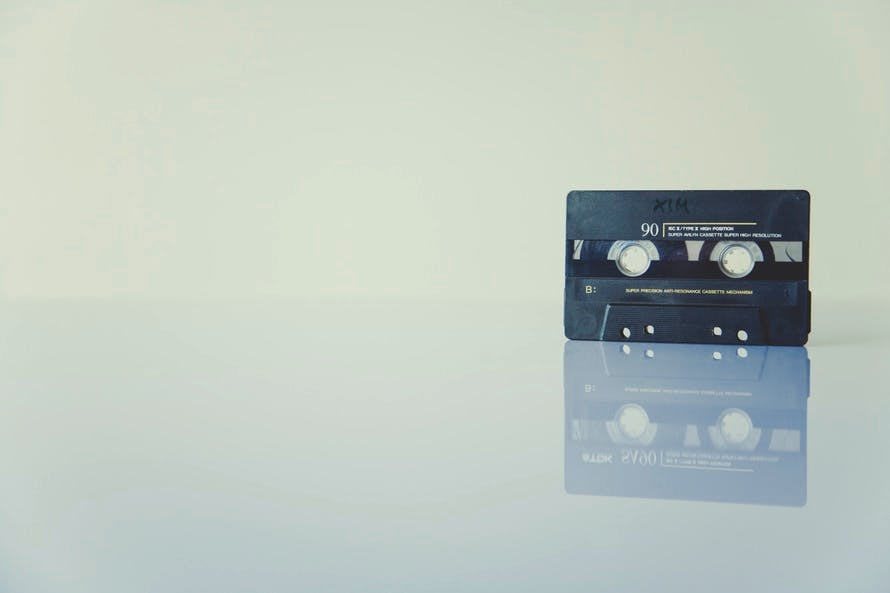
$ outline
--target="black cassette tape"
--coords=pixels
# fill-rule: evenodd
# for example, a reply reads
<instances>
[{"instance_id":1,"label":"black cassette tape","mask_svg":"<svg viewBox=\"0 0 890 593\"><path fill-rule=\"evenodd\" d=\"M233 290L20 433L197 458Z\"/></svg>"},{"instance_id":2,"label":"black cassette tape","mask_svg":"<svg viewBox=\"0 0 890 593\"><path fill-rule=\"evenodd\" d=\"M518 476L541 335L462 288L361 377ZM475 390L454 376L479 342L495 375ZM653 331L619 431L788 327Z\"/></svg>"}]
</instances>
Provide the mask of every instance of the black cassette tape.
<instances>
[{"instance_id":1,"label":"black cassette tape","mask_svg":"<svg viewBox=\"0 0 890 593\"><path fill-rule=\"evenodd\" d=\"M679 342L716 344L799 345L806 343L810 329L809 252L809 194L802 190L717 190L713 191L573 191L568 194L566 233L565 336L571 339L617 341Z\"/></svg>"},{"instance_id":2,"label":"black cassette tape","mask_svg":"<svg viewBox=\"0 0 890 593\"><path fill-rule=\"evenodd\" d=\"M810 362L805 348L795 347L596 342L570 341L565 344L565 488L569 494L697 500L801 507L806 502L807 406L810 383Z\"/></svg>"}]
</instances>

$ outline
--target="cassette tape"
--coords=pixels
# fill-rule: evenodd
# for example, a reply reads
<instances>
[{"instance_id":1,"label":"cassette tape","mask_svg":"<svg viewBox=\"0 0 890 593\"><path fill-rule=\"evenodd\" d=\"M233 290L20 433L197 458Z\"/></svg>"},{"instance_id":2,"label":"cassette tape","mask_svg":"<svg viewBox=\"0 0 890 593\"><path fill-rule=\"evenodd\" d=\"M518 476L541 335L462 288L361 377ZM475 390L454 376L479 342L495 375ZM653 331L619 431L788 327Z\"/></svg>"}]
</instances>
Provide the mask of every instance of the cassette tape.
<instances>
[{"instance_id":1,"label":"cassette tape","mask_svg":"<svg viewBox=\"0 0 890 593\"><path fill-rule=\"evenodd\" d=\"M567 338L583 340L673 342L716 344L804 345L810 331L811 294L808 286L810 194L802 190L728 191L571 191L567 199L564 329Z\"/></svg>"},{"instance_id":2,"label":"cassette tape","mask_svg":"<svg viewBox=\"0 0 890 593\"><path fill-rule=\"evenodd\" d=\"M806 501L806 418L809 389L810 365L805 347L747 346L567 341L564 353L565 422L565 488L569 494L697 500L803 507Z\"/></svg>"}]
</instances>

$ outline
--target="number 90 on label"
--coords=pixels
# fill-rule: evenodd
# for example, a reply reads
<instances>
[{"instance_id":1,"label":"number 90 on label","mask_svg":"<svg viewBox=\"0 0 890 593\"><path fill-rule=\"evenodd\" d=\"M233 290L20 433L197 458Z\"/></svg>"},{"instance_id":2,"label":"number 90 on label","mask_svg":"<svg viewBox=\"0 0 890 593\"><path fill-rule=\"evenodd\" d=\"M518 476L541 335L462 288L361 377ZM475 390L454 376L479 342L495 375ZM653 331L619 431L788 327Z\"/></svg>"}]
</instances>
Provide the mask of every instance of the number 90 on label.
<instances>
[{"instance_id":1,"label":"number 90 on label","mask_svg":"<svg viewBox=\"0 0 890 593\"><path fill-rule=\"evenodd\" d=\"M643 238L649 236L653 237L657 237L659 234L659 223L642 223L641 228Z\"/></svg>"}]
</instances>

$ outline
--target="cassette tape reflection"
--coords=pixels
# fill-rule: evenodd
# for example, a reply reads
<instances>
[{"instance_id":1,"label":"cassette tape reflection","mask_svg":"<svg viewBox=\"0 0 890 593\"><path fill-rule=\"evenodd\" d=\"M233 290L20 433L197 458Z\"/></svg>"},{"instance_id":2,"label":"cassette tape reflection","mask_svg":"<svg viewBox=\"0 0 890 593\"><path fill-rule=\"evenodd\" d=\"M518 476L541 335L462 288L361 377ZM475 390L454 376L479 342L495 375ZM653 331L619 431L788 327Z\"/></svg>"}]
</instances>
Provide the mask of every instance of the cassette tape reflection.
<instances>
[{"instance_id":1,"label":"cassette tape reflection","mask_svg":"<svg viewBox=\"0 0 890 593\"><path fill-rule=\"evenodd\" d=\"M810 332L809 249L809 193L801 190L758 190L754 191L571 191L567 197L566 273L564 326L569 339L767 345L804 345Z\"/></svg>"},{"instance_id":2,"label":"cassette tape reflection","mask_svg":"<svg viewBox=\"0 0 890 593\"><path fill-rule=\"evenodd\" d=\"M806 349L800 347L728 346L646 343L578 342L566 342L564 354L565 415L565 489L570 494L697 500L803 507L806 500L806 418L810 368Z\"/></svg>"}]
</instances>

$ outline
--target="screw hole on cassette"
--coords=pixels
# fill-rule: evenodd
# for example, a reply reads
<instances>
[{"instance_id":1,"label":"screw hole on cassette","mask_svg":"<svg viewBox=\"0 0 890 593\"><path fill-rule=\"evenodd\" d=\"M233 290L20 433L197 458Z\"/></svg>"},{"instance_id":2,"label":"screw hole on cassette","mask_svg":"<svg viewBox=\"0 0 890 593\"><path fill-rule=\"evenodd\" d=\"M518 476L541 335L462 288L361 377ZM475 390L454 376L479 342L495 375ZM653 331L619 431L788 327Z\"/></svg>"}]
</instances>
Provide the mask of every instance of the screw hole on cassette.
<instances>
[{"instance_id":1,"label":"screw hole on cassette","mask_svg":"<svg viewBox=\"0 0 890 593\"><path fill-rule=\"evenodd\" d=\"M631 331L628 327L624 327L621 331L621 335L625 338L630 338L631 336Z\"/></svg>"},{"instance_id":2,"label":"screw hole on cassette","mask_svg":"<svg viewBox=\"0 0 890 593\"><path fill-rule=\"evenodd\" d=\"M652 335L655 333L655 329L653 325L650 324L645 327L645 332L650 335Z\"/></svg>"}]
</instances>

